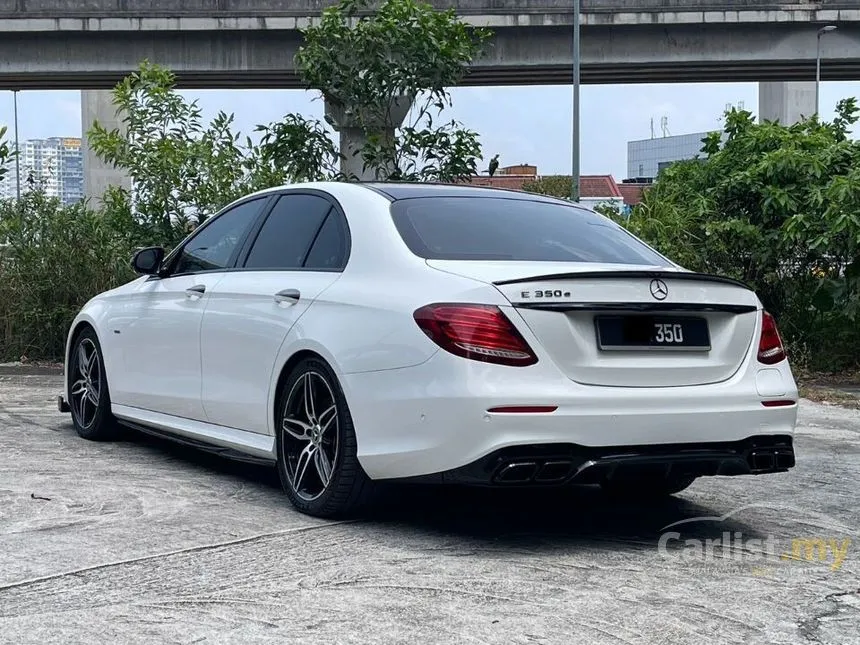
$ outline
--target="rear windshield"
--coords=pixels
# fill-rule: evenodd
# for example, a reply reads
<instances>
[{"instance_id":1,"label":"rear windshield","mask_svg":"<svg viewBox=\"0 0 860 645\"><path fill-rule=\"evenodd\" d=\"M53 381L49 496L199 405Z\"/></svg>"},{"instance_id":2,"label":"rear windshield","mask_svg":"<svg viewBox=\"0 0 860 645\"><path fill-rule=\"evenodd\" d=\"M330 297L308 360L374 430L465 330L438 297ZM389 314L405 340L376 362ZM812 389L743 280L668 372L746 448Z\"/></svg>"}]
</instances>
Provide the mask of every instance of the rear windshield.
<instances>
[{"instance_id":1,"label":"rear windshield","mask_svg":"<svg viewBox=\"0 0 860 645\"><path fill-rule=\"evenodd\" d=\"M667 266L667 260L608 219L572 205L524 199L487 197L428 197L397 200L391 206L393 219L400 234L412 252L425 259L456 260L492 260L615 263Z\"/></svg>"}]
</instances>

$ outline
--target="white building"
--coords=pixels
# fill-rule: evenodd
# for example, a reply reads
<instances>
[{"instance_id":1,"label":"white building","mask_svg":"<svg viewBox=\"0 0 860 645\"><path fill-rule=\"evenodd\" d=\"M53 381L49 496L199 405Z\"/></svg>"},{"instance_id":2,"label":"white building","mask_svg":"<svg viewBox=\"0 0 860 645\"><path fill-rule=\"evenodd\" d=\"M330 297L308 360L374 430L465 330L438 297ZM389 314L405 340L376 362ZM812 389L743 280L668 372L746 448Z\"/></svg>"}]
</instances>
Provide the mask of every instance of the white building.
<instances>
[{"instance_id":1,"label":"white building","mask_svg":"<svg viewBox=\"0 0 860 645\"><path fill-rule=\"evenodd\" d=\"M699 156L705 157L701 152L703 144L702 140L709 135L708 131L674 136L666 136L628 142L627 163L628 167L627 176L633 178L655 179L661 170L674 162L693 159ZM723 140L728 135L723 132Z\"/></svg>"},{"instance_id":2,"label":"white building","mask_svg":"<svg viewBox=\"0 0 860 645\"><path fill-rule=\"evenodd\" d=\"M27 140L19 143L19 157L17 165L20 169L20 184L22 193L28 189L28 178L31 178L40 185L48 196L60 198L64 204L72 204L83 198L83 170L80 138L55 138ZM7 165L8 171L0 181L0 199L16 198L18 179L16 172L16 163L14 159Z\"/></svg>"}]
</instances>

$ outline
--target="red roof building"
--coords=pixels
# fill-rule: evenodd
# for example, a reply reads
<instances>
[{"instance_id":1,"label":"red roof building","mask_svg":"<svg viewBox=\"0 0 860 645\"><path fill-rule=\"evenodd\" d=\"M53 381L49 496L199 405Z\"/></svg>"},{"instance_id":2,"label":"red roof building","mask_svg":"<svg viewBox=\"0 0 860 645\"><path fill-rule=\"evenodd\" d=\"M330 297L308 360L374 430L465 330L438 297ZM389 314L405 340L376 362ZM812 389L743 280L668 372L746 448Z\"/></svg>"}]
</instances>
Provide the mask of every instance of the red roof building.
<instances>
[{"instance_id":1,"label":"red roof building","mask_svg":"<svg viewBox=\"0 0 860 645\"><path fill-rule=\"evenodd\" d=\"M625 204L632 207L641 202L645 190L650 184L638 183L622 183L618 185Z\"/></svg>"},{"instance_id":2,"label":"red roof building","mask_svg":"<svg viewBox=\"0 0 860 645\"><path fill-rule=\"evenodd\" d=\"M593 199L608 198L621 199L622 195L617 184L612 175L584 175L580 177L580 199Z\"/></svg>"},{"instance_id":3,"label":"red roof building","mask_svg":"<svg viewBox=\"0 0 860 645\"><path fill-rule=\"evenodd\" d=\"M617 204L620 210L624 206L631 207L639 203L647 184L618 183L610 173L606 175L581 175L580 180L580 201L590 207L604 203ZM541 179L536 167L528 164L520 164L512 166L498 168L494 176L484 175L473 176L470 180L471 184L514 190L522 190L525 183Z\"/></svg>"}]
</instances>

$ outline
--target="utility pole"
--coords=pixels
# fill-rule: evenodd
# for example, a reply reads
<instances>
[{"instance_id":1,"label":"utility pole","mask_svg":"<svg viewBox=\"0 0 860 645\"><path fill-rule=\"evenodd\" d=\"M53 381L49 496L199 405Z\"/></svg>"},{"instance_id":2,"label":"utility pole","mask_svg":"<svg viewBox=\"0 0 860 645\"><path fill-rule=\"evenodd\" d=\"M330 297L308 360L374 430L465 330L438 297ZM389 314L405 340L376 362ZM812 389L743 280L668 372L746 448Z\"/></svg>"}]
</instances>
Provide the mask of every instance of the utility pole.
<instances>
[{"instance_id":1,"label":"utility pole","mask_svg":"<svg viewBox=\"0 0 860 645\"><path fill-rule=\"evenodd\" d=\"M834 25L828 25L821 28L817 31L816 71L815 96L815 109L816 117L819 113L820 76L821 62L821 38L826 34L836 30L838 28Z\"/></svg>"},{"instance_id":2,"label":"utility pole","mask_svg":"<svg viewBox=\"0 0 860 645\"><path fill-rule=\"evenodd\" d=\"M16 88L13 92L14 127L15 145L16 184L16 199L20 201L20 157L19 144L17 100L18 91Z\"/></svg>"},{"instance_id":3,"label":"utility pole","mask_svg":"<svg viewBox=\"0 0 860 645\"><path fill-rule=\"evenodd\" d=\"M572 174L571 197L572 201L579 202L580 192L580 8L581 0L573 0L574 5L573 10L573 97L572 124Z\"/></svg>"}]
</instances>

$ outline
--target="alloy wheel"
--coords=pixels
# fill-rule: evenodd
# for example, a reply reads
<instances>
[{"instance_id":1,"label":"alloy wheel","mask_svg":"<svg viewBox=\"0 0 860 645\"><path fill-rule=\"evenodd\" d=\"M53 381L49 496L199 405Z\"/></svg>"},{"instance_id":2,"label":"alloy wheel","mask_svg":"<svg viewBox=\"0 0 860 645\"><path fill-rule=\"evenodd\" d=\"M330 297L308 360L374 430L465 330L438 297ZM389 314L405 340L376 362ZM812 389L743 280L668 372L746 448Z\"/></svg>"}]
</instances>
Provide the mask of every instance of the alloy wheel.
<instances>
[{"instance_id":1,"label":"alloy wheel","mask_svg":"<svg viewBox=\"0 0 860 645\"><path fill-rule=\"evenodd\" d=\"M289 484L297 496L307 501L313 501L323 494L331 481L334 468L338 458L339 444L338 409L333 391L325 376L318 372L309 370L303 373L294 383L287 396L281 423L282 439L281 444L282 456Z\"/></svg>"},{"instance_id":2,"label":"alloy wheel","mask_svg":"<svg viewBox=\"0 0 860 645\"><path fill-rule=\"evenodd\" d=\"M77 422L82 428L89 428L94 422L97 416L102 387L101 378L100 360L97 348L91 338L82 338L77 347L73 372L75 379L70 389L71 408Z\"/></svg>"}]
</instances>

